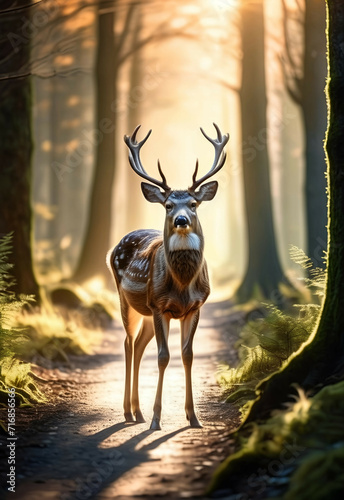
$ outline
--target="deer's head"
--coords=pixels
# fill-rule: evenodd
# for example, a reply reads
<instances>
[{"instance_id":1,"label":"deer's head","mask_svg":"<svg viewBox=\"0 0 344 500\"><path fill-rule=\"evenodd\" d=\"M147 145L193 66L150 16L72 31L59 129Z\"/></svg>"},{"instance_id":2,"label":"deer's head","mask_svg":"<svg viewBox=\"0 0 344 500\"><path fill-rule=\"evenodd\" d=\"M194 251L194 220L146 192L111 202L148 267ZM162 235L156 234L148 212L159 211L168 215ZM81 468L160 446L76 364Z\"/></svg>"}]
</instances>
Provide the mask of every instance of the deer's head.
<instances>
[{"instance_id":1,"label":"deer's head","mask_svg":"<svg viewBox=\"0 0 344 500\"><path fill-rule=\"evenodd\" d=\"M136 136L140 126L136 128L131 136L124 136L124 140L129 149L129 162L134 171L140 176L151 183L141 182L142 193L149 202L162 204L165 208L166 214L164 235L166 244L168 238L170 250L181 250L187 248L201 249L203 245L201 227L197 215L197 207L204 201L211 201L216 194L218 187L218 181L204 182L218 172L224 165L226 158L226 153L222 151L229 139L229 134L222 135L218 126L214 123L218 138L212 139L201 129L202 134L215 148L215 158L212 166L208 173L201 178L197 180L198 166L198 159L192 179L192 184L187 190L174 190L169 187L158 159L158 170L162 180L155 179L148 175L142 165L140 158L140 149L151 134L151 129L142 141L136 142Z\"/></svg>"}]
</instances>

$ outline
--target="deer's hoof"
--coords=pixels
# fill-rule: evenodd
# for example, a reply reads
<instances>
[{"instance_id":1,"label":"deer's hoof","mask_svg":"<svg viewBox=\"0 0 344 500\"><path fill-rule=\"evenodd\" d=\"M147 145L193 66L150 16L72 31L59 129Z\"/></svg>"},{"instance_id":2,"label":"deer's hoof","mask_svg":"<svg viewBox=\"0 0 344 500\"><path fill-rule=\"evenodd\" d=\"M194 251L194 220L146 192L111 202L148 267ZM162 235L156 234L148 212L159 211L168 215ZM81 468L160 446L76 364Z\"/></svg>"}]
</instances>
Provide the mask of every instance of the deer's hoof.
<instances>
[{"instance_id":1,"label":"deer's hoof","mask_svg":"<svg viewBox=\"0 0 344 500\"><path fill-rule=\"evenodd\" d=\"M195 420L190 420L190 427L195 428L201 428L203 427L201 423L199 422L197 418L193 419Z\"/></svg>"},{"instance_id":2,"label":"deer's hoof","mask_svg":"<svg viewBox=\"0 0 344 500\"><path fill-rule=\"evenodd\" d=\"M158 418L153 418L151 423L150 430L161 430L160 421Z\"/></svg>"},{"instance_id":3,"label":"deer's hoof","mask_svg":"<svg viewBox=\"0 0 344 500\"><path fill-rule=\"evenodd\" d=\"M138 409L135 413L135 418L137 423L145 423L145 420L141 411L139 410Z\"/></svg>"},{"instance_id":4,"label":"deer's hoof","mask_svg":"<svg viewBox=\"0 0 344 500\"><path fill-rule=\"evenodd\" d=\"M131 412L126 412L125 414L124 412L125 421L128 422L135 422L133 415Z\"/></svg>"},{"instance_id":5,"label":"deer's hoof","mask_svg":"<svg viewBox=\"0 0 344 500\"><path fill-rule=\"evenodd\" d=\"M202 428L202 426L201 424L195 415L194 415L190 417L187 414L187 419L188 419L190 423L190 427L195 428Z\"/></svg>"}]
</instances>

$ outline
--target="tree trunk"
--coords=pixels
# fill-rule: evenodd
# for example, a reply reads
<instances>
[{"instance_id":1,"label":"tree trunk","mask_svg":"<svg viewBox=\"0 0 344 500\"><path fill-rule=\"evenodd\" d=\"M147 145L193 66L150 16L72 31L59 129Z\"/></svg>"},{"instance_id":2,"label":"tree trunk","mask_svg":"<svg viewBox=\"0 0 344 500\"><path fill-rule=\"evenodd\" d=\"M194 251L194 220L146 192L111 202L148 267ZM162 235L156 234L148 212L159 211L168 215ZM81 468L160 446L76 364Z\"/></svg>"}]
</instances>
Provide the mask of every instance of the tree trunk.
<instances>
[{"instance_id":1,"label":"tree trunk","mask_svg":"<svg viewBox=\"0 0 344 500\"><path fill-rule=\"evenodd\" d=\"M76 272L73 277L74 280L81 282L91 278L96 274L106 274L105 257L110 245L111 211L112 191L115 169L115 145L114 136L116 115L112 110L116 96L117 68L114 28L115 17L114 12L101 13L99 5L98 24L98 43L96 77L97 96L96 101L97 111L96 128L94 132L94 139L97 143L96 162L89 211L89 219L82 251Z\"/></svg>"},{"instance_id":2,"label":"tree trunk","mask_svg":"<svg viewBox=\"0 0 344 500\"><path fill-rule=\"evenodd\" d=\"M276 303L281 303L281 295L279 291L279 284L285 280L277 252L273 220L269 170L269 159L267 145L267 132L266 111L267 107L264 58L264 14L262 1L256 2L249 1L242 4L242 48L243 56L242 65L241 110L243 149L242 153L245 203L248 234L248 264L246 274L237 292L237 296L241 301L245 301L255 296L259 298L267 298Z\"/></svg>"},{"instance_id":3,"label":"tree trunk","mask_svg":"<svg viewBox=\"0 0 344 500\"><path fill-rule=\"evenodd\" d=\"M32 230L31 185L32 178L31 165L32 142L31 127L31 84L30 77L0 81L0 92L1 96L0 111L0 159L1 171L0 194L0 236L13 231L13 252L10 260L14 265L13 274L16 280L15 292L33 295L39 300L39 288L34 274L33 267L31 246ZM1 75L5 76L28 71L30 66L30 40L22 35L23 25L22 11L17 13L2 14L0 24L0 33L1 43L0 47ZM29 5L27 0L18 0L17 7ZM29 16L29 8L24 11Z\"/></svg>"},{"instance_id":4,"label":"tree trunk","mask_svg":"<svg viewBox=\"0 0 344 500\"><path fill-rule=\"evenodd\" d=\"M129 98L130 103L127 110L127 128L129 134L141 123L140 110L142 112L140 99L135 99L135 91L139 89L142 84L142 55L139 49L139 44L141 39L142 25L142 18L143 14L141 5L137 5L132 16L132 36L130 41L130 45L132 53L130 60L130 68L129 77L131 93L132 94ZM137 228L139 219L143 209L143 205L146 201L143 196L135 197L135 200L131 200L132 196L132 186L137 184L137 174L129 167L126 161L127 172L126 170L126 187L127 191L126 196L130 200L131 209L127 209L125 223L129 230Z\"/></svg>"},{"instance_id":5,"label":"tree trunk","mask_svg":"<svg viewBox=\"0 0 344 500\"><path fill-rule=\"evenodd\" d=\"M305 130L305 154L306 172L305 176L307 235L307 253L316 267L325 267L324 254L327 249L327 208L326 181L325 174L326 166L323 145L326 128L326 103L324 91L326 80L326 37L325 33L326 23L326 8L323 0L306 0L305 11L305 28L304 75L302 83L302 100L301 104Z\"/></svg>"},{"instance_id":6,"label":"tree trunk","mask_svg":"<svg viewBox=\"0 0 344 500\"><path fill-rule=\"evenodd\" d=\"M344 126L344 3L340 0L327 0L328 20L327 36L328 40L328 81L327 90L329 113L329 122L326 138L327 168L329 197L328 210L328 235L329 247L327 261L327 271L326 294L319 322L307 344L299 350L284 368L261 383L258 388L260 395L253 405L244 423L259 418L273 408L277 408L288 399L289 394L293 391L291 384L297 384L306 389L310 388L343 370L344 363L344 238Z\"/></svg>"}]
</instances>

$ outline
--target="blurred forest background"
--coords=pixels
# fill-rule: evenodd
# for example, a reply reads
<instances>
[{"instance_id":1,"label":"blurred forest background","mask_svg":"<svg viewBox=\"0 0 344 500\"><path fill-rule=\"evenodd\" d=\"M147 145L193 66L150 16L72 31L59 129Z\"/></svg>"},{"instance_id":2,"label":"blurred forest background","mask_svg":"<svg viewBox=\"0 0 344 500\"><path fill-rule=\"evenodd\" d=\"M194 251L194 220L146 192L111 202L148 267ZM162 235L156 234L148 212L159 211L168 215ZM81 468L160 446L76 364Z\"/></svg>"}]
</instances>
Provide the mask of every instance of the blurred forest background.
<instances>
[{"instance_id":1,"label":"blurred forest background","mask_svg":"<svg viewBox=\"0 0 344 500\"><path fill-rule=\"evenodd\" d=\"M141 155L149 175L156 176L158 157L169 184L175 189L189 187L197 156L200 161L200 175L208 171L214 154L198 127L214 137L213 121L229 136L226 166L218 173L219 192L208 208L200 207L199 214L205 236L205 255L211 275L213 299L232 298L246 305L232 308L234 300L221 302L227 308L221 320L234 346L238 366L222 366L217 375L227 401L239 407L244 419L238 431L239 451L230 456L218 470L212 488L233 487L226 479L239 476L238 492L251 481L240 482L241 476L258 472L258 485L285 488L291 476L289 499L341 499L344 482L343 414L344 375L343 236L343 29L344 9L342 0L21 0L2 0L0 8L0 406L6 405L9 387L15 387L21 403L48 401L46 395L34 384L28 361L49 369L62 362L68 364L68 354L91 353L116 312L114 284L104 262L107 251L129 231L142 228L163 228L165 210L143 199L138 176L131 170L123 137L140 124L139 141L153 128L153 132ZM302 455L279 475L268 468L282 456L284 443L289 440L305 450ZM326 5L328 10L328 72L329 126L326 138L327 169L323 144L327 127L326 94ZM260 476L262 463L270 473L270 480ZM35 295L38 306L30 306L32 298L17 294ZM31 340L23 343L23 331L29 334ZM270 410L284 408L269 418ZM330 248L327 255L327 220ZM327 219L327 188L330 194ZM246 431L253 421L252 435Z\"/></svg>"},{"instance_id":2,"label":"blurred forest background","mask_svg":"<svg viewBox=\"0 0 344 500\"><path fill-rule=\"evenodd\" d=\"M159 157L170 186L182 188L189 186L197 156L201 171L207 171L212 161L212 149L199 131L200 125L212 136L214 121L230 136L227 164L219 175L219 193L208 209L200 208L200 217L205 234L206 256L211 272L213 288L230 296L236 291L239 299L262 298L278 303L282 284L292 283L303 272L290 258L291 245L303 249L317 267L324 267L323 256L326 249L326 200L325 157L322 145L326 128L326 103L324 91L326 72L325 1L319 0L194 0L190 1L68 0L6 0L0 3L0 85L2 100L0 107L1 210L0 235L14 231L14 270L18 292L39 294L37 284L52 287L65 280L85 284L96 292L107 286L113 288L105 262L106 251L128 231L139 228L163 228L164 210L144 201L140 188L140 181L129 167L123 135L131 133L137 124L142 124L142 135L152 128L153 133L143 151L143 162L151 176L156 174L156 162Z\"/></svg>"}]
</instances>

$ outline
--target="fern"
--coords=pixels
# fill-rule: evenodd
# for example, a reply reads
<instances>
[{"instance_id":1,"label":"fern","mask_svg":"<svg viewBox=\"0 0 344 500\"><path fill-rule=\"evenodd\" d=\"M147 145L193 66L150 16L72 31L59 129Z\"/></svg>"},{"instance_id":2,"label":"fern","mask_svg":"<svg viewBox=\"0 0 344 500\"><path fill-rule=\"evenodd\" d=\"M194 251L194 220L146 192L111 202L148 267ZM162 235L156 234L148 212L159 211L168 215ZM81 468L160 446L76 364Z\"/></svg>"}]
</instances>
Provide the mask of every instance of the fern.
<instances>
[{"instance_id":1,"label":"fern","mask_svg":"<svg viewBox=\"0 0 344 500\"><path fill-rule=\"evenodd\" d=\"M7 405L8 389L13 386L16 390L16 394L17 402L21 404L29 404L44 400L44 397L34 383L30 373L30 364L24 363L17 359L15 354L21 345L26 341L25 330L17 326L13 326L14 322L13 319L23 308L26 305L33 301L33 296L23 296L17 297L12 288L15 282L11 272L13 264L9 263L9 256L11 252L12 244L12 234L4 235L0 240L0 405Z\"/></svg>"},{"instance_id":2,"label":"fern","mask_svg":"<svg viewBox=\"0 0 344 500\"><path fill-rule=\"evenodd\" d=\"M250 322L245 326L240 334L239 345L239 354L240 362L238 368L231 368L227 366L220 367L218 375L218 381L227 396L227 401L242 406L250 399L256 397L255 388L260 381L271 373L280 369L283 364L288 362L291 355L298 350L309 337L314 327L320 312L320 304L295 305L298 310L297 316L287 315L274 306L268 306L268 317ZM325 272L321 269L312 267L312 262L302 250L292 247L291 252L292 259L307 271L309 277L305 279L306 286L313 289L316 294L322 297L324 293L325 279Z\"/></svg>"},{"instance_id":3,"label":"fern","mask_svg":"<svg viewBox=\"0 0 344 500\"><path fill-rule=\"evenodd\" d=\"M290 357L308 339L316 320L319 310L319 306L303 306L296 318L283 313L275 307L271 307L269 315L263 320L256 320L246 325L240 335L241 339L240 354L241 362L237 368L222 367L219 373L218 380L224 389L229 401L241 404L243 395L250 395L250 399L256 396L254 390L258 382L274 371L278 370ZM245 394L241 389L252 390Z\"/></svg>"},{"instance_id":4,"label":"fern","mask_svg":"<svg viewBox=\"0 0 344 500\"><path fill-rule=\"evenodd\" d=\"M304 281L307 287L313 289L314 293L320 297L324 297L325 284L326 275L325 271L321 268L315 267L314 269L311 259L306 255L304 251L295 246L291 246L290 251L290 255L292 260L301 267L308 272L308 277L304 278Z\"/></svg>"}]
</instances>

